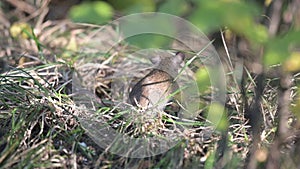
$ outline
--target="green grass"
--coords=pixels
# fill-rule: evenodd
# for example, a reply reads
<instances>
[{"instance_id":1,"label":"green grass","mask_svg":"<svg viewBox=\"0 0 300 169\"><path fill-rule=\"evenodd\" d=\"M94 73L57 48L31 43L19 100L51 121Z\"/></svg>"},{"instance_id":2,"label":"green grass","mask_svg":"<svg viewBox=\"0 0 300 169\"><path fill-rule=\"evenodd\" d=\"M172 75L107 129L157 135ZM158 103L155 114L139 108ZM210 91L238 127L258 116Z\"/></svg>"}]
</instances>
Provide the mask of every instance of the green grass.
<instances>
[{"instance_id":1,"label":"green grass","mask_svg":"<svg viewBox=\"0 0 300 169\"><path fill-rule=\"evenodd\" d=\"M42 33L30 35L28 39L15 39L4 33L6 30L0 28L0 36L6 37L0 41L0 43L7 48L1 52L6 54L0 61L8 65L0 73L0 168L117 168L131 167L150 168L202 168L209 169L217 166L221 168L243 168L247 162L253 140L251 129L245 116L245 107L251 104L255 96L255 76L246 70L243 87L237 82L231 60L226 74L228 83L226 107L228 123L228 129L224 132L211 129L211 124L206 118L210 101L209 94L214 90L208 89L200 98L200 109L195 121L187 120L180 121L175 117L169 114L164 114L152 126L135 122L130 110L123 110L112 104L111 94L118 91L112 91L111 82L121 76L115 76L115 70L125 73L137 68L132 65L145 61L132 56L131 51L135 49L124 42L117 48L113 48L107 53L102 52L106 44L95 44L100 37L111 36L105 32L99 36L94 36L98 27L68 23L69 27L54 22L42 29ZM186 130L180 131L183 136L182 140L168 151L155 156L139 159L122 157L111 153L97 145L97 142L81 124L81 111L74 101L74 96L72 92L72 76L84 62L99 63L88 66L83 75L88 80L84 82L98 85L99 91L95 91L100 98L110 102L98 103L94 114L90 117L92 122L105 119L107 123L103 127L111 126L119 132L132 137L150 137L157 136L161 138L167 137L162 131L172 132L172 126L186 127ZM271 153L270 146L276 137L275 132L278 125L277 103L279 78L267 77L262 98L261 106L263 110L262 115L261 154L267 156ZM73 50L65 48L72 35L76 37L77 49ZM286 148L287 155L281 159L288 164L293 157L292 149ZM183 68L199 66L193 64L194 58L190 58ZM296 85L292 87L294 101L297 94L298 87ZM220 156L221 143L225 144L224 156ZM300 80L297 73L293 78L296 82ZM283 144L287 147L295 145L289 142ZM145 70L134 70L138 73L143 74ZM110 144L116 148L121 145ZM258 165L264 166L264 161ZM43 38L43 34L50 35ZM139 74L133 77L138 78Z\"/></svg>"}]
</instances>

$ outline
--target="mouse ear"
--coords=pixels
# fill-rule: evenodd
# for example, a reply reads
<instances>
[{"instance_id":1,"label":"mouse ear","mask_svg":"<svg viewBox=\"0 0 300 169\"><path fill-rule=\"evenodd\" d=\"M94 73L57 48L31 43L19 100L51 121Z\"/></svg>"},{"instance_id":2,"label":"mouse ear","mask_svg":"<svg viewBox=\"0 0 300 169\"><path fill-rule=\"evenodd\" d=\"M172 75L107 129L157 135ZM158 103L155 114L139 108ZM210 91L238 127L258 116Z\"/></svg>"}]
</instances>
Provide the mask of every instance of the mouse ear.
<instances>
[{"instance_id":1,"label":"mouse ear","mask_svg":"<svg viewBox=\"0 0 300 169\"><path fill-rule=\"evenodd\" d=\"M150 60L154 65L157 64L159 64L161 60L160 56L156 55L152 57L151 56Z\"/></svg>"},{"instance_id":2,"label":"mouse ear","mask_svg":"<svg viewBox=\"0 0 300 169\"><path fill-rule=\"evenodd\" d=\"M174 63L179 64L181 64L185 58L185 57L184 53L180 52L176 52L173 62L174 60Z\"/></svg>"}]
</instances>

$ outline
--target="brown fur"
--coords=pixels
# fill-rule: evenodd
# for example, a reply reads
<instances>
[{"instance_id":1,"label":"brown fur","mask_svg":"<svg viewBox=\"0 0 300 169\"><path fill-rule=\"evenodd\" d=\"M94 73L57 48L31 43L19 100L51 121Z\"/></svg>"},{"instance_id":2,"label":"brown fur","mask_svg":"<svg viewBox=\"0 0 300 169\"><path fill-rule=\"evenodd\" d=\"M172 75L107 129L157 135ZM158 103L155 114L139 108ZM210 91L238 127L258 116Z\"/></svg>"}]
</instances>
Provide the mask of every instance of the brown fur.
<instances>
[{"instance_id":1,"label":"brown fur","mask_svg":"<svg viewBox=\"0 0 300 169\"><path fill-rule=\"evenodd\" d=\"M154 69L137 83L132 89L129 95L129 98L132 104L139 107L145 108L155 107L159 110L163 110L167 103L170 99L170 95L177 90L178 86L174 80L174 75L176 75L180 66L185 56L181 53L177 53L175 56L169 57L160 58L158 69Z\"/></svg>"}]
</instances>

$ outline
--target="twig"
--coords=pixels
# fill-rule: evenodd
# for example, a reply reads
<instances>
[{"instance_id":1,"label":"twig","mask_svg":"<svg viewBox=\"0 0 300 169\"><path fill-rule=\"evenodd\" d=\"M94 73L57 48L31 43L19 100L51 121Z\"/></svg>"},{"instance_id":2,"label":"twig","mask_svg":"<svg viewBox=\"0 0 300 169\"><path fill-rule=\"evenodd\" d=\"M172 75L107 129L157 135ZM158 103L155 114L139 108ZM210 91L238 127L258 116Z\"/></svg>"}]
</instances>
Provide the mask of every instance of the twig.
<instances>
[{"instance_id":1,"label":"twig","mask_svg":"<svg viewBox=\"0 0 300 169\"><path fill-rule=\"evenodd\" d=\"M276 35L277 31L278 31L279 25L281 18L281 8L283 3L282 0L275 0L273 5L273 9L271 10L273 10L270 22L269 31L269 35L272 36Z\"/></svg>"},{"instance_id":2,"label":"twig","mask_svg":"<svg viewBox=\"0 0 300 169\"><path fill-rule=\"evenodd\" d=\"M24 1L16 0L6 0L7 2L14 6L18 9L27 13L30 14L36 11L37 9L33 6L29 4Z\"/></svg>"}]
</instances>

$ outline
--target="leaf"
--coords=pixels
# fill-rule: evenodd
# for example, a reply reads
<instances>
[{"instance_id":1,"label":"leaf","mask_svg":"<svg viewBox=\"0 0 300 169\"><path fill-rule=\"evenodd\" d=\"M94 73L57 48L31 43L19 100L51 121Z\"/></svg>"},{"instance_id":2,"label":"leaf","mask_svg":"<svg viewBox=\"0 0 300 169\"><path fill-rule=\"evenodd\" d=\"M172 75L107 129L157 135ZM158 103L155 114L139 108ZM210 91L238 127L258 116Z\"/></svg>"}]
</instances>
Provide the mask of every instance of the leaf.
<instances>
[{"instance_id":1,"label":"leaf","mask_svg":"<svg viewBox=\"0 0 300 169\"><path fill-rule=\"evenodd\" d=\"M206 159L204 169L212 169L213 168L216 161L216 157L215 159L216 155L216 151L214 150L212 150L207 153L209 153L208 156L207 161Z\"/></svg>"},{"instance_id":2,"label":"leaf","mask_svg":"<svg viewBox=\"0 0 300 169\"><path fill-rule=\"evenodd\" d=\"M11 26L9 31L10 31L11 36L14 38L19 38L19 37L24 39L28 39L30 37L30 33L32 36L32 31L31 27L28 23L20 22L19 23L15 23Z\"/></svg>"},{"instance_id":3,"label":"leaf","mask_svg":"<svg viewBox=\"0 0 300 169\"><path fill-rule=\"evenodd\" d=\"M130 45L136 46L142 48L165 48L167 49L169 43L170 43L172 39L165 36L154 34L141 34L139 35L133 36L126 39L126 42L130 43Z\"/></svg>"},{"instance_id":4,"label":"leaf","mask_svg":"<svg viewBox=\"0 0 300 169\"><path fill-rule=\"evenodd\" d=\"M173 25L168 22L165 17L143 17L143 15L131 15L131 19L127 19L126 22L122 22L120 25L120 29L124 37L126 37L126 41L133 45L145 48L153 47L160 48L168 47L168 43L175 33L175 29Z\"/></svg>"},{"instance_id":5,"label":"leaf","mask_svg":"<svg viewBox=\"0 0 300 169\"><path fill-rule=\"evenodd\" d=\"M69 15L72 20L76 22L81 22L97 24L102 24L107 22L112 18L113 14L113 9L108 3L101 1L98 1L94 2L85 2L78 5L73 6L70 10L69 13Z\"/></svg>"},{"instance_id":6,"label":"leaf","mask_svg":"<svg viewBox=\"0 0 300 169\"><path fill-rule=\"evenodd\" d=\"M213 103L210 105L209 112L207 117L207 121L208 120L215 126L217 130L222 131L226 131L228 127L228 120L226 114L227 114L224 110L224 106L223 106L218 103Z\"/></svg>"},{"instance_id":7,"label":"leaf","mask_svg":"<svg viewBox=\"0 0 300 169\"><path fill-rule=\"evenodd\" d=\"M267 66L279 64L283 62L288 56L287 44L282 41L281 41L278 39L274 39L270 41L271 42L267 44L266 51L264 57L264 64Z\"/></svg>"},{"instance_id":8,"label":"leaf","mask_svg":"<svg viewBox=\"0 0 300 169\"><path fill-rule=\"evenodd\" d=\"M284 61L283 68L284 70L289 72L293 72L300 71L300 52L293 52L292 54L291 52L290 58L289 56L285 62Z\"/></svg>"},{"instance_id":9,"label":"leaf","mask_svg":"<svg viewBox=\"0 0 300 169\"><path fill-rule=\"evenodd\" d=\"M116 9L126 13L126 14L130 14L144 12L154 12L155 10L155 4L154 0L119 0L108 0L109 3Z\"/></svg>"},{"instance_id":10,"label":"leaf","mask_svg":"<svg viewBox=\"0 0 300 169\"><path fill-rule=\"evenodd\" d=\"M268 40L268 36L266 28L261 25L257 24L254 19L255 17L259 16L260 12L258 6L251 3L246 3L241 1L227 0L217 0L213 1L207 0L203 0L199 1L195 1L200 8L194 12L190 17L190 20L204 32L210 32L218 30L222 27L227 27L240 35L244 36L249 39L257 43L258 42L262 43Z\"/></svg>"},{"instance_id":11,"label":"leaf","mask_svg":"<svg viewBox=\"0 0 300 169\"><path fill-rule=\"evenodd\" d=\"M203 93L208 90L211 86L211 84L209 74L205 67L203 67L199 69L198 70L195 75L197 81L198 87L200 93Z\"/></svg>"},{"instance_id":12,"label":"leaf","mask_svg":"<svg viewBox=\"0 0 300 169\"><path fill-rule=\"evenodd\" d=\"M172 1L168 0L170 1L165 1L160 7L159 5L158 11L161 12L170 14L179 16L187 12L188 10L188 5L186 1L182 0L170 0Z\"/></svg>"},{"instance_id":13,"label":"leaf","mask_svg":"<svg viewBox=\"0 0 300 169\"><path fill-rule=\"evenodd\" d=\"M266 51L264 57L264 64L267 66L284 63L291 55L291 49L293 49L293 47L298 46L300 45L300 31L291 31L286 34L287 35L281 36L279 36L269 40L267 44L266 45Z\"/></svg>"}]
</instances>

